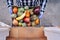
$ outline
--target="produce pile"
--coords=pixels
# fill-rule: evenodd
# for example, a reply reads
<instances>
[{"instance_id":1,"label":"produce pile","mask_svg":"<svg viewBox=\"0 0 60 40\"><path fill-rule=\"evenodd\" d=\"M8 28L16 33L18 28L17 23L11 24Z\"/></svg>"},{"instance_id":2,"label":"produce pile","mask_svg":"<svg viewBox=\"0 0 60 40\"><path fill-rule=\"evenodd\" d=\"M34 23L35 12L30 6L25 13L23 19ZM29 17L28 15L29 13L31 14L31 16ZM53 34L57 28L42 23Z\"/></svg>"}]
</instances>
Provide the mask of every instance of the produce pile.
<instances>
[{"instance_id":1,"label":"produce pile","mask_svg":"<svg viewBox=\"0 0 60 40\"><path fill-rule=\"evenodd\" d=\"M40 7L39 6L35 7L27 7L29 6L21 7L13 6L12 12L13 10L13 12L11 16L12 18L12 25L15 26L25 27L29 27L30 25L30 27L35 26L40 24L40 19L38 17L40 14Z\"/></svg>"}]
</instances>

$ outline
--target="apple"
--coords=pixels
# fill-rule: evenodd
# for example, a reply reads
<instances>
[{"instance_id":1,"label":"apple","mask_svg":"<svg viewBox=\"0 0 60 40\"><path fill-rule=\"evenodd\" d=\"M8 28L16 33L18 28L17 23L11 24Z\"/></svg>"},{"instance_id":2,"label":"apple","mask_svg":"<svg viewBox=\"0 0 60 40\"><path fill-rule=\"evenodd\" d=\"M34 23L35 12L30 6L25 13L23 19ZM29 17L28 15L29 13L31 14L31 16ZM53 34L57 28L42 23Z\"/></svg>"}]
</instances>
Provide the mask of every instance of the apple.
<instances>
[{"instance_id":1,"label":"apple","mask_svg":"<svg viewBox=\"0 0 60 40\"><path fill-rule=\"evenodd\" d=\"M24 22L30 22L30 18L24 18L24 20L23 18Z\"/></svg>"},{"instance_id":2,"label":"apple","mask_svg":"<svg viewBox=\"0 0 60 40\"><path fill-rule=\"evenodd\" d=\"M38 6L33 9L34 14L39 15L40 13L40 6Z\"/></svg>"},{"instance_id":3,"label":"apple","mask_svg":"<svg viewBox=\"0 0 60 40\"><path fill-rule=\"evenodd\" d=\"M21 12L18 12L17 15L20 16L24 13Z\"/></svg>"},{"instance_id":4,"label":"apple","mask_svg":"<svg viewBox=\"0 0 60 40\"><path fill-rule=\"evenodd\" d=\"M19 13L20 12L24 12L24 8L18 8Z\"/></svg>"}]
</instances>

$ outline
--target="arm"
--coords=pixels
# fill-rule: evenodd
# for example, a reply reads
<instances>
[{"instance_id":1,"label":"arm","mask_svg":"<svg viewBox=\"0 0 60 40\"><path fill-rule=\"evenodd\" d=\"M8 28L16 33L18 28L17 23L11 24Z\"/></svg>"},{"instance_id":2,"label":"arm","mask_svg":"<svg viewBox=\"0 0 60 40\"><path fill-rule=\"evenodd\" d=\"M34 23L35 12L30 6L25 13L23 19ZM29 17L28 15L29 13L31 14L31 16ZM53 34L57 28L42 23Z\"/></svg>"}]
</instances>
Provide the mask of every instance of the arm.
<instances>
[{"instance_id":1,"label":"arm","mask_svg":"<svg viewBox=\"0 0 60 40\"><path fill-rule=\"evenodd\" d=\"M40 15L41 14L39 17L41 20L42 17L46 6L47 0L42 0L41 5Z\"/></svg>"},{"instance_id":2,"label":"arm","mask_svg":"<svg viewBox=\"0 0 60 40\"><path fill-rule=\"evenodd\" d=\"M9 8L9 13L12 14L12 12L13 0L7 0L8 10Z\"/></svg>"}]
</instances>

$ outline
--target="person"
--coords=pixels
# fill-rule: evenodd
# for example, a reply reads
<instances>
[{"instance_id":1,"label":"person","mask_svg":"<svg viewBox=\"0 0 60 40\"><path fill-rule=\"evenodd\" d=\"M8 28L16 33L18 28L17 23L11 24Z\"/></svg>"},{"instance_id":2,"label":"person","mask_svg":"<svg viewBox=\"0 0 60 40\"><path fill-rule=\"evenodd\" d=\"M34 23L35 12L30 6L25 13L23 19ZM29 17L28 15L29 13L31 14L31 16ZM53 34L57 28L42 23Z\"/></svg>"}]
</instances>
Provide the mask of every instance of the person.
<instances>
[{"instance_id":1,"label":"person","mask_svg":"<svg viewBox=\"0 0 60 40\"><path fill-rule=\"evenodd\" d=\"M47 1L48 0L16 0L17 6L21 7L28 6L34 6L34 7L38 5L40 5L41 9L40 10L40 14L39 18L41 19L45 10L46 5ZM14 3L13 1L15 0L7 0L7 4L9 9L10 14L12 14L12 7Z\"/></svg>"}]
</instances>

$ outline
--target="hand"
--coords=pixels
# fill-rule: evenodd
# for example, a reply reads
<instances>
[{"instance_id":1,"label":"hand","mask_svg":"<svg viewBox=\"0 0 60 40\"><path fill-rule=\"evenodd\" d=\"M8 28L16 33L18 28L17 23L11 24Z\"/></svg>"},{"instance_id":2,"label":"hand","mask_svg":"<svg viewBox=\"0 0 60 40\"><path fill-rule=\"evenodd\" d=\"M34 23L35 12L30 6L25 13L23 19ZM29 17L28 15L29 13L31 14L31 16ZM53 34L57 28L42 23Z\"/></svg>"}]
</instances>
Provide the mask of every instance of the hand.
<instances>
[{"instance_id":1,"label":"hand","mask_svg":"<svg viewBox=\"0 0 60 40\"><path fill-rule=\"evenodd\" d=\"M43 15L43 12L40 12L39 18L41 19Z\"/></svg>"},{"instance_id":2,"label":"hand","mask_svg":"<svg viewBox=\"0 0 60 40\"><path fill-rule=\"evenodd\" d=\"M12 7L7 8L9 9L9 13L12 14Z\"/></svg>"}]
</instances>

